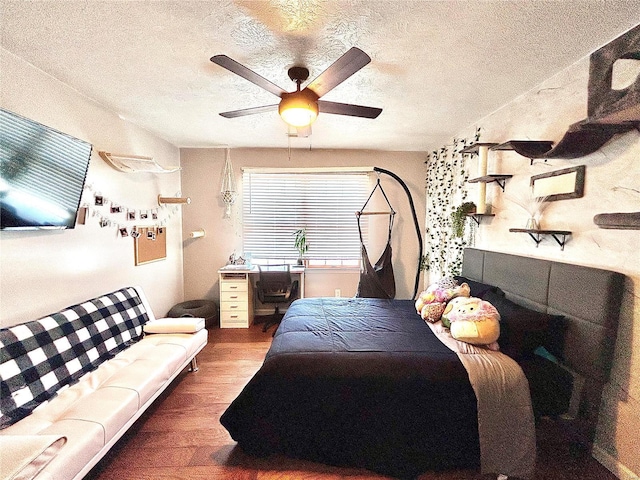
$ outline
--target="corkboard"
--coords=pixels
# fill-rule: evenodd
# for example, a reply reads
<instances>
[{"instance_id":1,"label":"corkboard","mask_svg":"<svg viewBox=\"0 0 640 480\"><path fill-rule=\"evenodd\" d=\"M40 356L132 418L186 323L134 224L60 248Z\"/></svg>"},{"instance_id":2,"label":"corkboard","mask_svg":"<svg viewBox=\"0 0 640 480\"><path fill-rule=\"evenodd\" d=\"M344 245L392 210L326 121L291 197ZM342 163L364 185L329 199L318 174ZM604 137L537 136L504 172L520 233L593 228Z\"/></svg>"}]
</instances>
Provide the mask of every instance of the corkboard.
<instances>
[{"instance_id":1,"label":"corkboard","mask_svg":"<svg viewBox=\"0 0 640 480\"><path fill-rule=\"evenodd\" d=\"M135 266L152 262L166 259L166 227L135 227L134 246Z\"/></svg>"}]
</instances>

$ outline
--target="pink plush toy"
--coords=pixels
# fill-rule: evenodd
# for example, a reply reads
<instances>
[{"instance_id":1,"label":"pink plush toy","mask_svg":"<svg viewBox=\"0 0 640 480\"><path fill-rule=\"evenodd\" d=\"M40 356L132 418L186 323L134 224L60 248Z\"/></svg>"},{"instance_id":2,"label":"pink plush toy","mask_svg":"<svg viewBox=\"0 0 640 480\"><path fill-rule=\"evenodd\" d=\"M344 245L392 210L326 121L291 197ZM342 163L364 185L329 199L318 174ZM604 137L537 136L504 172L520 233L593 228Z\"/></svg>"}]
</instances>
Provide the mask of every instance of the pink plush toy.
<instances>
[{"instance_id":1,"label":"pink plush toy","mask_svg":"<svg viewBox=\"0 0 640 480\"><path fill-rule=\"evenodd\" d=\"M468 297L470 294L470 287L465 283L459 286L453 278L443 278L438 282L431 285L424 291L420 294L415 304L416 310L425 321L436 322L440 319L448 302L452 299L458 297Z\"/></svg>"}]
</instances>

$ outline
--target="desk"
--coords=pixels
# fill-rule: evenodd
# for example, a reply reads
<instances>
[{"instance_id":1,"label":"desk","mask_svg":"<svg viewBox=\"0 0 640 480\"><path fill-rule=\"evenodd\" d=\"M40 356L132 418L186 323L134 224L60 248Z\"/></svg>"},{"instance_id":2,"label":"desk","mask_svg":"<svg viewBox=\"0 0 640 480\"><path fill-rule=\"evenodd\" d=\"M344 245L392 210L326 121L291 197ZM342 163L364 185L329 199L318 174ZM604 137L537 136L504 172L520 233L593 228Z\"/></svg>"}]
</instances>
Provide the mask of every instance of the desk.
<instances>
[{"instance_id":1,"label":"desk","mask_svg":"<svg viewBox=\"0 0 640 480\"><path fill-rule=\"evenodd\" d=\"M229 265L218 270L220 294L220 328L247 328L253 323L255 307L254 285L259 275L259 270L257 266L248 269L245 265ZM299 298L304 298L304 267L291 266L291 273L294 278L299 276Z\"/></svg>"}]
</instances>

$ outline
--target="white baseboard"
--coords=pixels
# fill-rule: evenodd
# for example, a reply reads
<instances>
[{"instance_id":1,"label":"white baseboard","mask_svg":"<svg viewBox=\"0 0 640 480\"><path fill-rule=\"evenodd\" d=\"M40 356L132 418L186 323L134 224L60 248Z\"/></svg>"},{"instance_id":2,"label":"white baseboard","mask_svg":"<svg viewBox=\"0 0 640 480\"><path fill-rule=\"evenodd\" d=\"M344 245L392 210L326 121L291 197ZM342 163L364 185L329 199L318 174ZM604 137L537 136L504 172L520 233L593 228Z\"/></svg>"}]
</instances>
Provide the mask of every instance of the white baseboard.
<instances>
[{"instance_id":1,"label":"white baseboard","mask_svg":"<svg viewBox=\"0 0 640 480\"><path fill-rule=\"evenodd\" d=\"M594 445L592 449L592 456L600 463L617 477L621 480L640 480L640 477L604 450L596 445Z\"/></svg>"}]
</instances>

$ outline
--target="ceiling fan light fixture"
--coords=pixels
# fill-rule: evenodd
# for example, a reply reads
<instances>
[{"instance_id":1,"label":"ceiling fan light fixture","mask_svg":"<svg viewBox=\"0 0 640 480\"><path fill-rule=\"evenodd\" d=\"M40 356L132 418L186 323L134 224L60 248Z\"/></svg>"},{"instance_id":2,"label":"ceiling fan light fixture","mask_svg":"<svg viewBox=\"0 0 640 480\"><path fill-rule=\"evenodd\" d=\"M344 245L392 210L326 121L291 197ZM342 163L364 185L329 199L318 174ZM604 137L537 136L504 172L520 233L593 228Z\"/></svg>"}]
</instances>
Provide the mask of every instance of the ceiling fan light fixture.
<instances>
[{"instance_id":1,"label":"ceiling fan light fixture","mask_svg":"<svg viewBox=\"0 0 640 480\"><path fill-rule=\"evenodd\" d=\"M356 46L350 49L301 90L301 85L309 78L309 70L305 67L297 65L289 68L288 73L289 78L296 83L296 91L290 93L241 64L225 55L214 55L210 60L216 64L254 84L281 99L278 108L281 117L288 125L297 129L299 136L308 136L311 124L315 121L321 107L323 113L364 118L377 118L383 109L329 101L319 99L357 72L371 61L370 57ZM273 111L277 105L272 104L219 113L226 118L233 118ZM305 129L305 135L301 135L301 130Z\"/></svg>"},{"instance_id":2,"label":"ceiling fan light fixture","mask_svg":"<svg viewBox=\"0 0 640 480\"><path fill-rule=\"evenodd\" d=\"M294 127L303 127L311 125L316 119L318 115L318 105L317 100L314 95L310 95L304 91L287 94L283 94L282 99L279 105L279 114L286 123Z\"/></svg>"}]
</instances>

